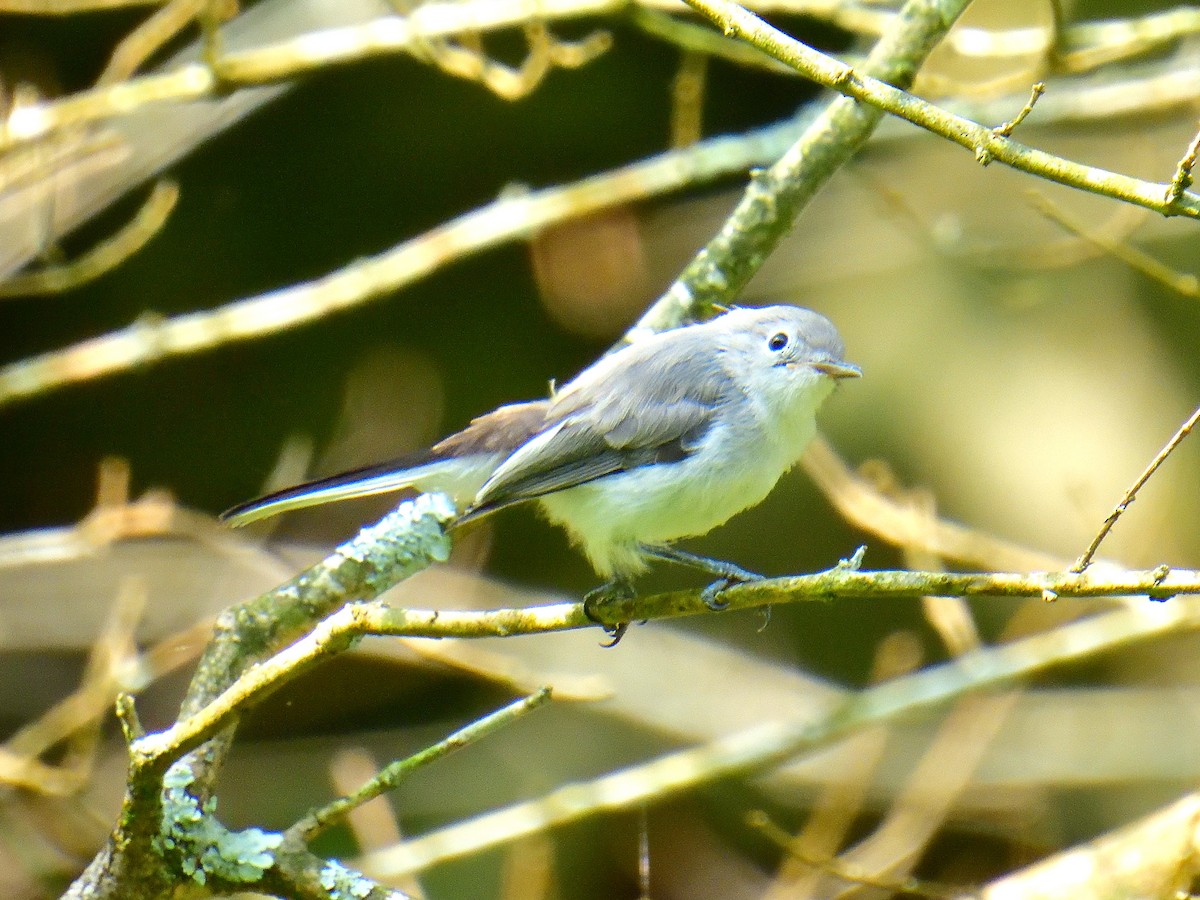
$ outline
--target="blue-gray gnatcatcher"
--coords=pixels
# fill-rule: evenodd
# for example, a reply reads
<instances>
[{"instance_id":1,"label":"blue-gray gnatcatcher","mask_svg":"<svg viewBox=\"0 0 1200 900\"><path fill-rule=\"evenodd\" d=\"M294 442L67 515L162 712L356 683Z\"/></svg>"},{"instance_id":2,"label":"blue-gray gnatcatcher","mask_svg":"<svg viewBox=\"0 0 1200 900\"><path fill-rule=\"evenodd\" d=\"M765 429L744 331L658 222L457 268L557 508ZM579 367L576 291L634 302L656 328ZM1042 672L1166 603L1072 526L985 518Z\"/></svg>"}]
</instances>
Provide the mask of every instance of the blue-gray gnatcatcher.
<instances>
[{"instance_id":1,"label":"blue-gray gnatcatcher","mask_svg":"<svg viewBox=\"0 0 1200 900\"><path fill-rule=\"evenodd\" d=\"M564 526L600 575L623 588L656 557L700 566L730 581L755 577L737 567L670 548L671 541L705 533L760 501L799 459L816 430L815 413L839 379L860 376L859 368L843 360L844 345L833 323L813 311L789 306L735 309L707 322L649 336L599 360L547 399L502 406L414 458L359 469L281 491L230 509L223 517L236 526L298 508L408 488L449 493L461 510L460 523L535 498L551 520Z\"/></svg>"}]
</instances>

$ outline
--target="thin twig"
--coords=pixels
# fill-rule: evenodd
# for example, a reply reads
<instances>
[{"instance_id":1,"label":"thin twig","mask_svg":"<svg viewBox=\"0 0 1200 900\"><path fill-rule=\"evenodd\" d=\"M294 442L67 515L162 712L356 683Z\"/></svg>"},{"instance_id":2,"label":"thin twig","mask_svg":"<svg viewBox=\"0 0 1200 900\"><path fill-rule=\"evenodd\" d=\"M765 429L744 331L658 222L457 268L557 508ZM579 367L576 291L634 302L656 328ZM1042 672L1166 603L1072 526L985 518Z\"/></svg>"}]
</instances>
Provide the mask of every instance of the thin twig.
<instances>
[{"instance_id":1,"label":"thin twig","mask_svg":"<svg viewBox=\"0 0 1200 900\"><path fill-rule=\"evenodd\" d=\"M361 852L367 852L399 842L403 838L396 810L387 799L380 797L349 812L344 823ZM380 767L376 762L374 755L361 745L339 749L330 759L328 767L331 784L337 796L350 794L379 773ZM414 879L406 879L406 883L395 885L409 892L421 893Z\"/></svg>"},{"instance_id":2,"label":"thin twig","mask_svg":"<svg viewBox=\"0 0 1200 900\"><path fill-rule=\"evenodd\" d=\"M792 859L811 869L829 874L848 884L882 888L891 893L899 893L931 898L962 898L962 889L908 876L881 877L862 866L829 856L822 857L809 854L799 841L771 819L768 813L761 810L753 810L744 818L749 827L759 832Z\"/></svg>"},{"instance_id":3,"label":"thin twig","mask_svg":"<svg viewBox=\"0 0 1200 900\"><path fill-rule=\"evenodd\" d=\"M140 250L161 230L177 202L179 194L178 186L173 182L164 180L156 183L152 192L133 218L114 235L72 261L0 281L0 299L62 293L88 282L114 269Z\"/></svg>"},{"instance_id":4,"label":"thin twig","mask_svg":"<svg viewBox=\"0 0 1200 900\"><path fill-rule=\"evenodd\" d=\"M741 65L765 70L781 76L799 77L795 70L755 48L742 42L730 40L703 24L678 18L666 12L643 5L636 5L630 11L630 19L634 25L647 34L669 43L688 53L696 53Z\"/></svg>"},{"instance_id":5,"label":"thin twig","mask_svg":"<svg viewBox=\"0 0 1200 900\"><path fill-rule=\"evenodd\" d=\"M1198 407L1163 447L1124 495L1122 499L1109 515L1087 548L1070 570L1074 573L1082 573L1090 566L1099 547L1123 513L1136 498L1138 492L1179 444L1188 436L1200 418L1200 407Z\"/></svg>"},{"instance_id":6,"label":"thin twig","mask_svg":"<svg viewBox=\"0 0 1200 900\"><path fill-rule=\"evenodd\" d=\"M117 694L128 687L127 681L136 661L137 651L134 635L145 605L145 586L139 578L130 578L121 585L106 624L91 649L86 670L77 689L10 737L3 746L4 752L26 757L31 763L63 741L68 741L68 749L56 766L64 778L47 784L24 781L20 785L39 792L53 794L62 792L62 781L74 777L77 789L82 787L91 773L103 718L111 708Z\"/></svg>"},{"instance_id":7,"label":"thin twig","mask_svg":"<svg viewBox=\"0 0 1200 900\"><path fill-rule=\"evenodd\" d=\"M685 50L682 55L672 85L672 97L670 123L671 146L677 148L689 146L698 142L702 137L704 104L709 66L708 56L700 52Z\"/></svg>"},{"instance_id":8,"label":"thin twig","mask_svg":"<svg viewBox=\"0 0 1200 900\"><path fill-rule=\"evenodd\" d=\"M1002 137L1009 137L1012 133L1025 119L1032 111L1037 102L1045 92L1045 83L1037 82L1032 86L1030 98L1024 106L1013 119L992 129L993 136Z\"/></svg>"},{"instance_id":9,"label":"thin twig","mask_svg":"<svg viewBox=\"0 0 1200 900\"><path fill-rule=\"evenodd\" d=\"M1193 139L1184 155L1180 160L1166 194L1165 199L1168 204L1173 204L1178 201L1193 182L1193 169L1200 154L1200 131Z\"/></svg>"},{"instance_id":10,"label":"thin twig","mask_svg":"<svg viewBox=\"0 0 1200 900\"><path fill-rule=\"evenodd\" d=\"M1149 278L1186 297L1200 298L1200 276L1177 271L1134 245L1099 232L1068 216L1057 205L1038 192L1030 191L1027 196L1032 205L1043 215L1097 249L1112 256Z\"/></svg>"},{"instance_id":11,"label":"thin twig","mask_svg":"<svg viewBox=\"0 0 1200 900\"><path fill-rule=\"evenodd\" d=\"M111 55L108 63L96 82L96 87L117 84L131 78L143 64L192 22L208 0L170 0L135 29L123 38Z\"/></svg>"},{"instance_id":12,"label":"thin twig","mask_svg":"<svg viewBox=\"0 0 1200 900\"><path fill-rule=\"evenodd\" d=\"M409 757L391 763L351 794L340 798L311 813L288 830L306 841L311 840L331 824L365 803L396 787L402 780L418 769L495 732L542 705L551 698L551 688L543 687L532 695L525 697L471 723L440 741Z\"/></svg>"},{"instance_id":13,"label":"thin twig","mask_svg":"<svg viewBox=\"0 0 1200 900\"><path fill-rule=\"evenodd\" d=\"M121 726L126 745L131 744L145 735L145 731L137 712L134 696L120 691L116 696L114 704L116 717Z\"/></svg>"},{"instance_id":14,"label":"thin twig","mask_svg":"<svg viewBox=\"0 0 1200 900\"><path fill-rule=\"evenodd\" d=\"M553 36L543 20L527 22L523 29L528 47L525 59L515 68L486 56L479 33L469 32L459 45L445 40L425 40L416 56L434 64L448 75L478 82L505 100L516 101L534 92L554 67L568 69L581 68L608 50L612 43L611 35L601 31L595 32L576 42L563 41Z\"/></svg>"}]
</instances>

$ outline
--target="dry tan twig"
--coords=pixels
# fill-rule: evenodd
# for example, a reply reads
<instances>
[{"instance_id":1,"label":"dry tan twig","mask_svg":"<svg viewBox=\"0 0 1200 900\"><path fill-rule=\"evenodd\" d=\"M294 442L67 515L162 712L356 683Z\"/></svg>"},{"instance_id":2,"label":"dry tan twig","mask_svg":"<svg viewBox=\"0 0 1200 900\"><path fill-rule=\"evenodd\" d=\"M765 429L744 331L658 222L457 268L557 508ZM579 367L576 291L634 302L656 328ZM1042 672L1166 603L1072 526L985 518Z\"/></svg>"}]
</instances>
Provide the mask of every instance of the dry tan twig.
<instances>
[{"instance_id":1,"label":"dry tan twig","mask_svg":"<svg viewBox=\"0 0 1200 900\"><path fill-rule=\"evenodd\" d=\"M123 38L111 55L108 63L96 82L97 86L114 85L131 78L151 56L179 34L196 19L209 0L169 0L149 18Z\"/></svg>"},{"instance_id":2,"label":"dry tan twig","mask_svg":"<svg viewBox=\"0 0 1200 900\"><path fill-rule=\"evenodd\" d=\"M15 276L0 282L0 299L29 296L63 293L97 278L120 265L146 245L163 227L178 201L179 187L172 181L159 181L134 217L114 235L93 248L79 258L66 263Z\"/></svg>"},{"instance_id":3,"label":"dry tan twig","mask_svg":"<svg viewBox=\"0 0 1200 900\"><path fill-rule=\"evenodd\" d=\"M1105 900L1112 897L1156 897L1169 898L1186 896L1200 870L1200 795L1189 794L1159 811L1081 846L1064 851L987 885L976 895L982 900L1007 900L1018 897L1028 900L1056 900L1067 897L1077 900Z\"/></svg>"},{"instance_id":4,"label":"dry tan twig","mask_svg":"<svg viewBox=\"0 0 1200 900\"><path fill-rule=\"evenodd\" d=\"M778 829L767 836L779 839L780 846L787 852L773 881L763 900L796 900L810 895L820 878L824 863L834 860L857 818L866 808L870 784L886 754L894 730L886 724L861 731L856 737L858 752L853 755L838 780L824 787L814 802L802 829L792 837ZM908 635L898 633L885 640L876 648L871 683L878 684L894 677L900 677L916 670L922 661L919 645ZM766 828L764 824L751 826Z\"/></svg>"},{"instance_id":5,"label":"dry tan twig","mask_svg":"<svg viewBox=\"0 0 1200 900\"><path fill-rule=\"evenodd\" d=\"M1109 228L1102 231L1068 216L1055 204L1041 194L1031 191L1027 196L1031 204L1044 215L1101 252L1112 256L1135 270L1186 297L1200 298L1200 277L1194 274L1179 272L1119 237L1129 233L1131 227L1137 223L1137 219L1124 223L1118 222L1115 235ZM1140 219L1141 211L1132 210Z\"/></svg>"},{"instance_id":6,"label":"dry tan twig","mask_svg":"<svg viewBox=\"0 0 1200 900\"><path fill-rule=\"evenodd\" d=\"M91 773L99 738L101 720L111 707L116 694L125 689L137 653L133 634L145 604L145 587L135 581L128 581L115 601L106 626L94 644L79 689L19 730L2 747L2 757L6 763L0 771L0 781L45 794L59 796L76 791L86 783ZM39 761L42 755L63 741L67 741L67 752L59 764L49 769Z\"/></svg>"},{"instance_id":7,"label":"dry tan twig","mask_svg":"<svg viewBox=\"0 0 1200 900\"><path fill-rule=\"evenodd\" d=\"M867 479L853 473L828 442L818 434L801 461L803 468L842 516L856 526L894 545L924 551L945 559L1000 570L1052 570L1066 567L1068 562L1036 550L1019 546L956 523L941 519L931 520L926 512L919 507L879 491Z\"/></svg>"},{"instance_id":8,"label":"dry tan twig","mask_svg":"<svg viewBox=\"0 0 1200 900\"><path fill-rule=\"evenodd\" d=\"M1121 516L1132 503L1141 489L1167 458L1190 433L1200 419L1200 407L1198 407L1180 427L1138 477L1106 519L1093 539L1071 569L1074 572L1082 572L1091 565L1099 547Z\"/></svg>"}]
</instances>

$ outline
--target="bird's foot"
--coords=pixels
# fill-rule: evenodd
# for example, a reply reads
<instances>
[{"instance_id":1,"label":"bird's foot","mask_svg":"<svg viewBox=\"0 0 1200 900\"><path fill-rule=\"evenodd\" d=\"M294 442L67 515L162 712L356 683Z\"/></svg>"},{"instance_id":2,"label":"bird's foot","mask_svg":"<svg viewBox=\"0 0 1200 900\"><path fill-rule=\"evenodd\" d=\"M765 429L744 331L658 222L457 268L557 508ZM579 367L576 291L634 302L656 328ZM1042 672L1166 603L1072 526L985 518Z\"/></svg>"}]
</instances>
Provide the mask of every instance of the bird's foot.
<instances>
[{"instance_id":1,"label":"bird's foot","mask_svg":"<svg viewBox=\"0 0 1200 900\"><path fill-rule=\"evenodd\" d=\"M737 572L722 577L711 583L701 592L701 599L710 610L719 611L726 609L729 605L727 601L721 599L721 594L734 585L763 580L764 576L735 566L730 567Z\"/></svg>"},{"instance_id":2,"label":"bird's foot","mask_svg":"<svg viewBox=\"0 0 1200 900\"><path fill-rule=\"evenodd\" d=\"M629 628L629 622L620 622L612 625L599 616L603 606L613 603L633 600L636 594L629 580L615 579L590 591L584 596L583 609L585 616L602 627L609 636L609 641L601 645L608 648L616 646Z\"/></svg>"},{"instance_id":3,"label":"bird's foot","mask_svg":"<svg viewBox=\"0 0 1200 900\"><path fill-rule=\"evenodd\" d=\"M698 569L718 576L718 579L706 587L701 594L702 600L709 609L716 611L725 609L729 604L720 599L720 595L732 585L762 580L763 576L745 569L733 563L692 553L668 546L645 546L642 551L648 556Z\"/></svg>"}]
</instances>

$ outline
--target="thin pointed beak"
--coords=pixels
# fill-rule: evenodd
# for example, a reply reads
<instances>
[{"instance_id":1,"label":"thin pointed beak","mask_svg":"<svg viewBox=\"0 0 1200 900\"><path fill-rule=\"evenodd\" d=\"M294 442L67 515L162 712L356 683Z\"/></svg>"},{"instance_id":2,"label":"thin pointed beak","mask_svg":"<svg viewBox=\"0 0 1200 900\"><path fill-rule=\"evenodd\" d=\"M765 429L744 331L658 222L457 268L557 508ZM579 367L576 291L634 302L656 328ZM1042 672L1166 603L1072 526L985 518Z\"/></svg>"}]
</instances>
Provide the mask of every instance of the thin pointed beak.
<instances>
[{"instance_id":1,"label":"thin pointed beak","mask_svg":"<svg viewBox=\"0 0 1200 900\"><path fill-rule=\"evenodd\" d=\"M810 363L811 367L821 373L836 379L857 378L862 376L862 370L852 363L833 361Z\"/></svg>"}]
</instances>

